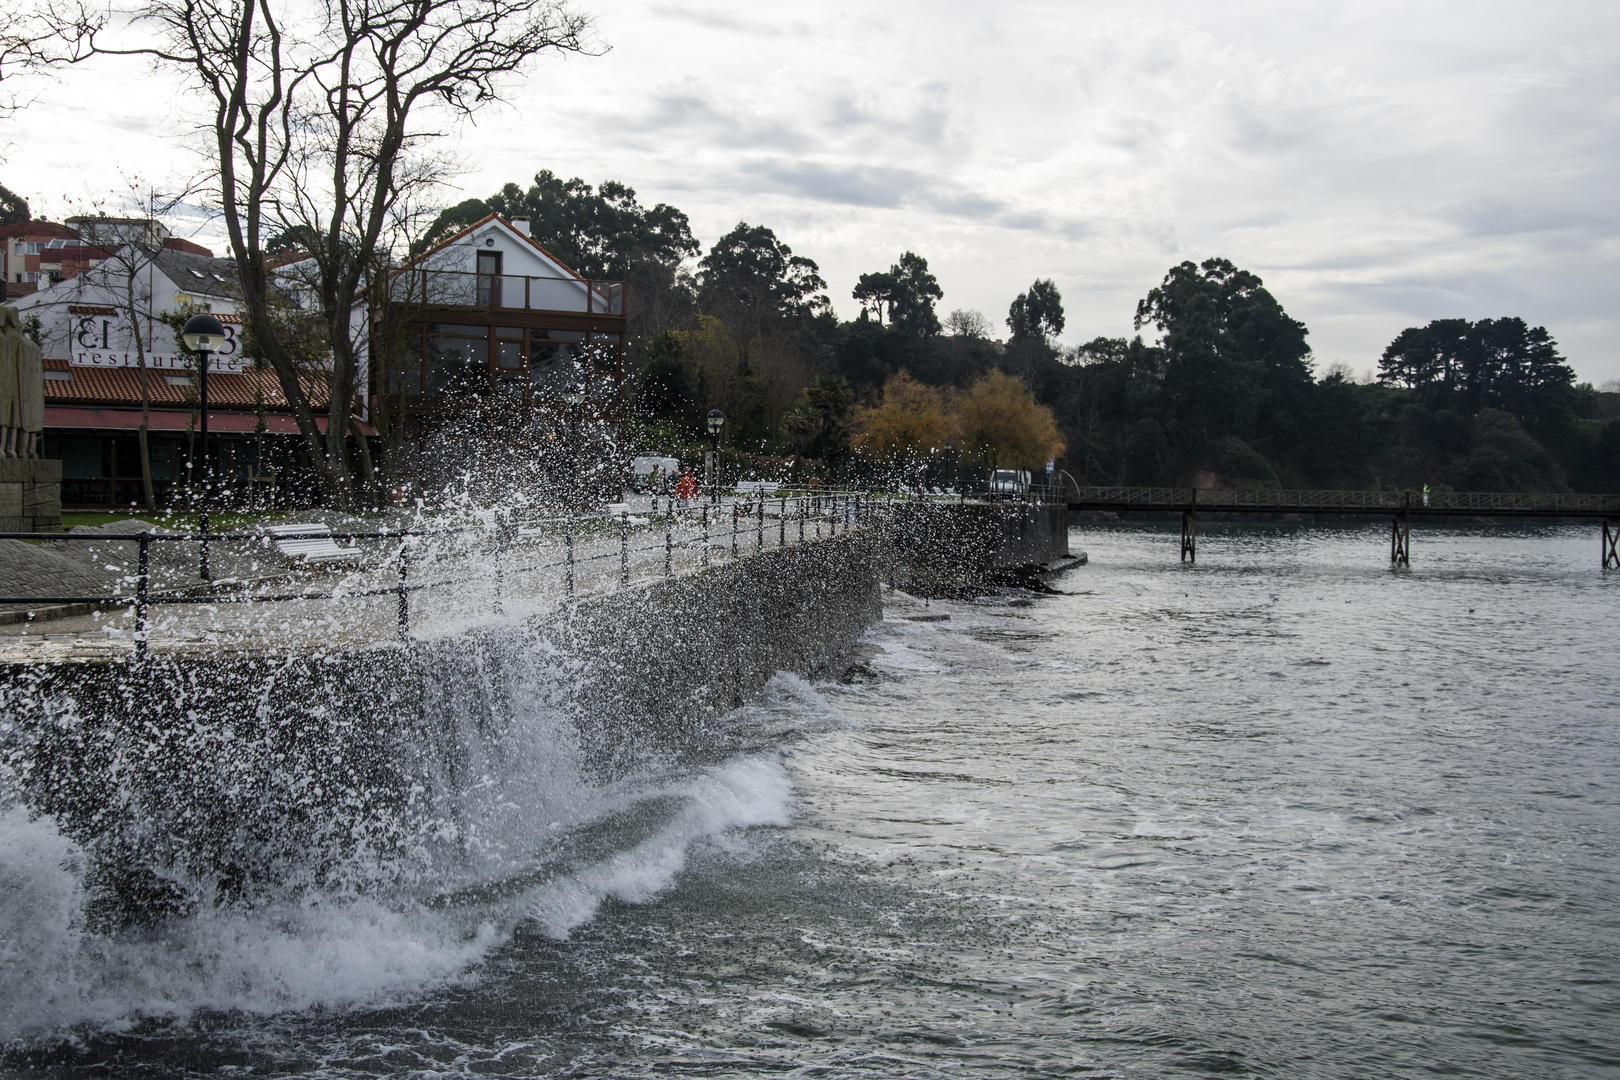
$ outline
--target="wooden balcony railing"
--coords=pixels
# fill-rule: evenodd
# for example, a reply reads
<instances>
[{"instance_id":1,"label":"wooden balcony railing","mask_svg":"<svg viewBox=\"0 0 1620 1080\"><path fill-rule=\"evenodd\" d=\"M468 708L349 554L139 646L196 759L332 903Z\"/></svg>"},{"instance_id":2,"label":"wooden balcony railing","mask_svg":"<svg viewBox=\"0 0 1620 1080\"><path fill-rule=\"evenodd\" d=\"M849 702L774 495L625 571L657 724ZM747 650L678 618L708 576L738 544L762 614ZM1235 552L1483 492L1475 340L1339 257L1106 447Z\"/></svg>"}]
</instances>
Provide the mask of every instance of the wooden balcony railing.
<instances>
[{"instance_id":1,"label":"wooden balcony railing","mask_svg":"<svg viewBox=\"0 0 1620 1080\"><path fill-rule=\"evenodd\" d=\"M624 312L624 282L576 278L497 274L422 268L403 269L390 280L390 302L405 305L464 307L484 310L552 312L622 316Z\"/></svg>"}]
</instances>

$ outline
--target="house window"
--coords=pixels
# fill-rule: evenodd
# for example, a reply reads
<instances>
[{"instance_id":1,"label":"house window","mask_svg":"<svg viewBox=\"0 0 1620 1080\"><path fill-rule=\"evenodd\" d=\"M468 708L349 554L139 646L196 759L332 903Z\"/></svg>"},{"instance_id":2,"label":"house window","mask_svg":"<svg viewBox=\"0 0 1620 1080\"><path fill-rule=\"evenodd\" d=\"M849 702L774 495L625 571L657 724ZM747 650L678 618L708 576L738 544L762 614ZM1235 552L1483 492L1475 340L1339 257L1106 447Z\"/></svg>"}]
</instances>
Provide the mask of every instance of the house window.
<instances>
[{"instance_id":1,"label":"house window","mask_svg":"<svg viewBox=\"0 0 1620 1080\"><path fill-rule=\"evenodd\" d=\"M477 298L476 302L479 306L500 307L502 302L501 293L501 278L502 256L501 252L485 251L478 251L476 265L477 273Z\"/></svg>"}]
</instances>

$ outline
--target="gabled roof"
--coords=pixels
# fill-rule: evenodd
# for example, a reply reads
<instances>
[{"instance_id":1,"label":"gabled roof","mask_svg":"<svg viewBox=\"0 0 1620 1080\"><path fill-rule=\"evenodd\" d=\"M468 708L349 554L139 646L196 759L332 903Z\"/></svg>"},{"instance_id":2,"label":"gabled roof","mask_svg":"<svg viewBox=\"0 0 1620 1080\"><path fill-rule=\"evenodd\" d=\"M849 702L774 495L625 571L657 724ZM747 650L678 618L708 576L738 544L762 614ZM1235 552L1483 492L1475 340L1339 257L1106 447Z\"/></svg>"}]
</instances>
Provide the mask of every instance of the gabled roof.
<instances>
[{"instance_id":1,"label":"gabled roof","mask_svg":"<svg viewBox=\"0 0 1620 1080\"><path fill-rule=\"evenodd\" d=\"M158 250L153 259L154 266L182 291L199 293L231 300L240 289L235 260L201 255L169 248Z\"/></svg>"},{"instance_id":2,"label":"gabled roof","mask_svg":"<svg viewBox=\"0 0 1620 1080\"><path fill-rule=\"evenodd\" d=\"M465 237L476 232L492 222L502 227L514 239L527 244L547 259L573 277L583 281L583 276L529 236L516 229L509 220L496 213L492 213L468 226L403 264L399 269L407 269L419 264L428 257L446 249Z\"/></svg>"}]
</instances>

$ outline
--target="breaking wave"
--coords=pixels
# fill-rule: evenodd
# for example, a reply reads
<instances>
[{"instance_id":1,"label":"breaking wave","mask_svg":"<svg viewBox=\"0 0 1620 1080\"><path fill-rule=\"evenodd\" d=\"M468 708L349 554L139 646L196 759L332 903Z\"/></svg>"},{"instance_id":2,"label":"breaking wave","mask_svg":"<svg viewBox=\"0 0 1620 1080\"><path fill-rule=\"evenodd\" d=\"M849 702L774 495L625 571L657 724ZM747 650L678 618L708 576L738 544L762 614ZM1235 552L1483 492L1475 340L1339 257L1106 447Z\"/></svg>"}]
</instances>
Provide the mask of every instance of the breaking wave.
<instances>
[{"instance_id":1,"label":"breaking wave","mask_svg":"<svg viewBox=\"0 0 1620 1080\"><path fill-rule=\"evenodd\" d=\"M0 817L0 968L0 1045L39 1045L212 1011L265 1015L314 1007L375 1006L404 1001L434 986L476 977L477 965L525 923L558 940L589 921L607 899L639 904L654 899L674 882L694 847L738 829L788 824L793 786L780 760L780 737L799 728L845 724L806 683L779 675L756 702L693 734L693 750L615 780L592 779L562 722L538 703L523 711L502 739L499 754L486 747L463 758L474 771L460 805L452 860L422 859L390 887L343 891L311 885L213 904L119 927L99 926L91 900L96 886L86 854L51 817L28 812L11 791Z\"/></svg>"}]
</instances>

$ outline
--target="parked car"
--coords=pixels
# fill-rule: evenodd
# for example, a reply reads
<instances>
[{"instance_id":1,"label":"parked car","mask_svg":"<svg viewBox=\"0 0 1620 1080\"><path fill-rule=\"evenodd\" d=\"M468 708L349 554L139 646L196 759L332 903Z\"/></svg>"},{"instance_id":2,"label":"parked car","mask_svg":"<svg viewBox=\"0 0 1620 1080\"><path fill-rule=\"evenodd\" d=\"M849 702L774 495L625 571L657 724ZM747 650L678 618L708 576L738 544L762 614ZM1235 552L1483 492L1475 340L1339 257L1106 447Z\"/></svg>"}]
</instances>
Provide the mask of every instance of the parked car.
<instances>
[{"instance_id":1,"label":"parked car","mask_svg":"<svg viewBox=\"0 0 1620 1080\"><path fill-rule=\"evenodd\" d=\"M990 479L990 493L994 496L1012 496L1028 490L1031 482L1031 475L1028 471L997 469L992 471Z\"/></svg>"}]
</instances>

